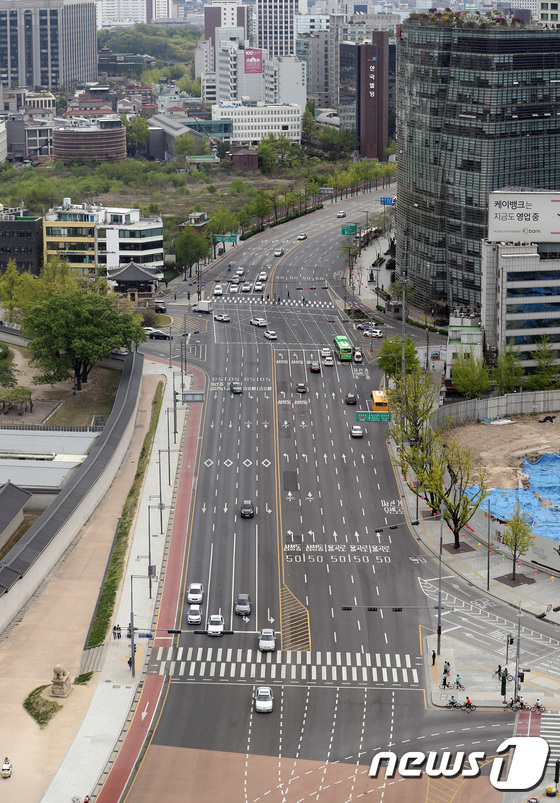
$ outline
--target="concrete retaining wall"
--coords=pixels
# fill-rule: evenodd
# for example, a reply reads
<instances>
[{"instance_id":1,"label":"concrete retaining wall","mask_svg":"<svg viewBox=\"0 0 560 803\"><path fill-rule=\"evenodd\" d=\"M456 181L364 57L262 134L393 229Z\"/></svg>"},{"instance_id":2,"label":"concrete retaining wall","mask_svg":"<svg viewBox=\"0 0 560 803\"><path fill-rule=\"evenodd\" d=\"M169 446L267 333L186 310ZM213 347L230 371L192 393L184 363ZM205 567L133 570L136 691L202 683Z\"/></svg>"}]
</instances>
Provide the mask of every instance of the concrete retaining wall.
<instances>
[{"instance_id":1,"label":"concrete retaining wall","mask_svg":"<svg viewBox=\"0 0 560 803\"><path fill-rule=\"evenodd\" d=\"M540 414L560 410L560 390L543 391L516 393L493 397L469 400L442 406L432 415L431 424L434 429L439 429L448 423L461 424L484 419L493 420L517 415L530 414Z\"/></svg>"},{"instance_id":2,"label":"concrete retaining wall","mask_svg":"<svg viewBox=\"0 0 560 803\"><path fill-rule=\"evenodd\" d=\"M56 500L5 558L0 568L0 632L10 623L48 575L93 513L110 487L128 449L133 433L138 405L143 363L143 357L137 354L129 355L111 415L107 424L88 457ZM21 572L18 580L7 585L14 572Z\"/></svg>"}]
</instances>

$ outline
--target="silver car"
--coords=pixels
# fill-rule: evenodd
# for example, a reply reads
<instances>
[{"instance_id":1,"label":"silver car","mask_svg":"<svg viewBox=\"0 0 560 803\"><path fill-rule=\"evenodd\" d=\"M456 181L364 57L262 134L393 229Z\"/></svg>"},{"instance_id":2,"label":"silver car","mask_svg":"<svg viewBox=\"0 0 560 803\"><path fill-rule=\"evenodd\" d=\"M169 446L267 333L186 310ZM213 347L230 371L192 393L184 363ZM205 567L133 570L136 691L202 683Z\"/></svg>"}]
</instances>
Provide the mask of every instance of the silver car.
<instances>
[{"instance_id":1,"label":"silver car","mask_svg":"<svg viewBox=\"0 0 560 803\"><path fill-rule=\"evenodd\" d=\"M211 615L208 620L207 630L208 636L222 636L224 631L224 618L220 613L215 615Z\"/></svg>"},{"instance_id":2,"label":"silver car","mask_svg":"<svg viewBox=\"0 0 560 803\"><path fill-rule=\"evenodd\" d=\"M201 583L194 582L189 584L187 592L187 602L192 603L201 604L203 600L203 595L204 591L203 586Z\"/></svg>"},{"instance_id":3,"label":"silver car","mask_svg":"<svg viewBox=\"0 0 560 803\"><path fill-rule=\"evenodd\" d=\"M276 641L274 629L266 628L260 631L258 646L259 651L274 651L276 648Z\"/></svg>"},{"instance_id":4,"label":"silver car","mask_svg":"<svg viewBox=\"0 0 560 803\"><path fill-rule=\"evenodd\" d=\"M192 604L189 609L187 619L188 625L197 625L201 623L201 609L200 605L196 604Z\"/></svg>"},{"instance_id":5,"label":"silver car","mask_svg":"<svg viewBox=\"0 0 560 803\"><path fill-rule=\"evenodd\" d=\"M268 713L273 711L273 699L272 689L269 687L257 687L255 694L255 711L261 713Z\"/></svg>"}]
</instances>

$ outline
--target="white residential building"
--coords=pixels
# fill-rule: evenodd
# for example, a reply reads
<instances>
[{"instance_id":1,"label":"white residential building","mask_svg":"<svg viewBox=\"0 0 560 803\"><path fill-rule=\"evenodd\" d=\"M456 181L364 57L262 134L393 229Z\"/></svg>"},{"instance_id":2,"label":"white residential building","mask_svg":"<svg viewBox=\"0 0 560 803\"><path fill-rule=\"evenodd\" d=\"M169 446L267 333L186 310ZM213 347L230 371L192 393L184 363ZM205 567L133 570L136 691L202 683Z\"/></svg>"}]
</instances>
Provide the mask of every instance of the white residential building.
<instances>
[{"instance_id":1,"label":"white residential building","mask_svg":"<svg viewBox=\"0 0 560 803\"><path fill-rule=\"evenodd\" d=\"M230 141L232 145L257 145L261 139L271 133L277 137L284 137L297 144L301 144L301 125L302 107L296 104L268 105L262 103L241 105L225 104L212 106L212 120L231 120L233 129Z\"/></svg>"},{"instance_id":2,"label":"white residential building","mask_svg":"<svg viewBox=\"0 0 560 803\"><path fill-rule=\"evenodd\" d=\"M115 26L122 27L130 27L137 23L146 23L146 0L96 0L96 8L97 26L98 30L105 28L110 28Z\"/></svg>"},{"instance_id":3,"label":"white residential building","mask_svg":"<svg viewBox=\"0 0 560 803\"><path fill-rule=\"evenodd\" d=\"M330 14L306 14L300 13L295 15L295 28L296 36L313 33L320 31L325 31L329 29Z\"/></svg>"},{"instance_id":4,"label":"white residential building","mask_svg":"<svg viewBox=\"0 0 560 803\"><path fill-rule=\"evenodd\" d=\"M265 101L270 104L297 104L304 110L307 100L306 77L306 63L293 56L284 56L264 61L265 87Z\"/></svg>"}]
</instances>

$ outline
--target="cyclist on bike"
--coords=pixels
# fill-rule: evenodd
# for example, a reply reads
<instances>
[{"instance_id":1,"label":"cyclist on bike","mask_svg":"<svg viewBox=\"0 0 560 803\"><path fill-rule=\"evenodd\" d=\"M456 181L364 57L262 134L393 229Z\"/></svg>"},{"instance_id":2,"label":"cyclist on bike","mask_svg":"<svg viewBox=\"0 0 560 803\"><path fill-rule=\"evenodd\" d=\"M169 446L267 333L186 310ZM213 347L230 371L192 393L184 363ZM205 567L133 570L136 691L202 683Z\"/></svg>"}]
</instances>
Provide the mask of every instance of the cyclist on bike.
<instances>
[{"instance_id":1,"label":"cyclist on bike","mask_svg":"<svg viewBox=\"0 0 560 803\"><path fill-rule=\"evenodd\" d=\"M457 701L454 696L453 694L449 701L452 707L454 707L457 705Z\"/></svg>"},{"instance_id":2,"label":"cyclist on bike","mask_svg":"<svg viewBox=\"0 0 560 803\"><path fill-rule=\"evenodd\" d=\"M465 704L467 708L471 708L472 703L469 697L467 697L466 702Z\"/></svg>"},{"instance_id":3,"label":"cyclist on bike","mask_svg":"<svg viewBox=\"0 0 560 803\"><path fill-rule=\"evenodd\" d=\"M501 664L498 664L497 671L498 678L499 677L501 677L502 673L502 669Z\"/></svg>"},{"instance_id":4,"label":"cyclist on bike","mask_svg":"<svg viewBox=\"0 0 560 803\"><path fill-rule=\"evenodd\" d=\"M540 712L541 704L540 698L537 698L535 705Z\"/></svg>"},{"instance_id":5,"label":"cyclist on bike","mask_svg":"<svg viewBox=\"0 0 560 803\"><path fill-rule=\"evenodd\" d=\"M459 686L461 685L461 678L459 674L457 674L456 679L456 685Z\"/></svg>"},{"instance_id":6,"label":"cyclist on bike","mask_svg":"<svg viewBox=\"0 0 560 803\"><path fill-rule=\"evenodd\" d=\"M513 709L514 704L514 700L513 696L510 700L509 704L509 708L512 709Z\"/></svg>"}]
</instances>

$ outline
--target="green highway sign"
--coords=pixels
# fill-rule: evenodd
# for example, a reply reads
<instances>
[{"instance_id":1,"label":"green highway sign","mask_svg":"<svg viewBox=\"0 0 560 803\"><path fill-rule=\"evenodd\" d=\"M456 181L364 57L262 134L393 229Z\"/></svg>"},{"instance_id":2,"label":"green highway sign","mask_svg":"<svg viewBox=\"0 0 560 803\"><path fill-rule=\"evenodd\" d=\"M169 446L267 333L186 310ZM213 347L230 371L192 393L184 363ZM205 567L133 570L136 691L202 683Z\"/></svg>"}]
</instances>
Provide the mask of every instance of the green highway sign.
<instances>
[{"instance_id":1,"label":"green highway sign","mask_svg":"<svg viewBox=\"0 0 560 803\"><path fill-rule=\"evenodd\" d=\"M237 236L235 235L214 235L214 238L216 242L228 242L237 243Z\"/></svg>"},{"instance_id":2,"label":"green highway sign","mask_svg":"<svg viewBox=\"0 0 560 803\"><path fill-rule=\"evenodd\" d=\"M357 225L355 224L347 224L341 226L341 231L342 235L355 235L357 232Z\"/></svg>"},{"instance_id":3,"label":"green highway sign","mask_svg":"<svg viewBox=\"0 0 560 803\"><path fill-rule=\"evenodd\" d=\"M376 422L390 422L391 418L390 413L378 413L366 411L362 412L356 412L356 419L357 423Z\"/></svg>"}]
</instances>

